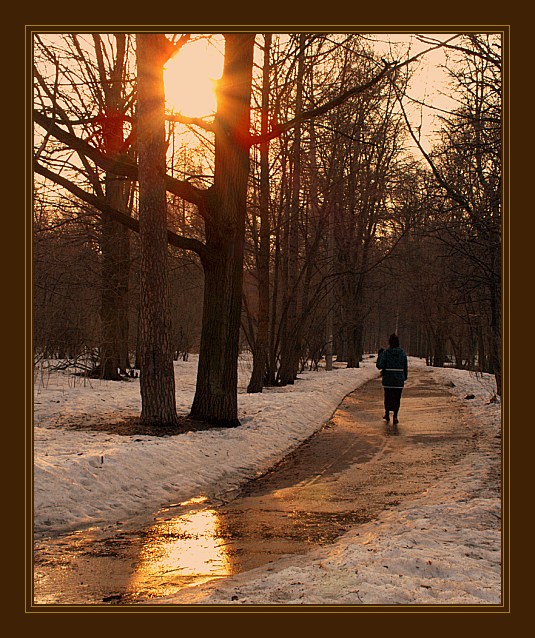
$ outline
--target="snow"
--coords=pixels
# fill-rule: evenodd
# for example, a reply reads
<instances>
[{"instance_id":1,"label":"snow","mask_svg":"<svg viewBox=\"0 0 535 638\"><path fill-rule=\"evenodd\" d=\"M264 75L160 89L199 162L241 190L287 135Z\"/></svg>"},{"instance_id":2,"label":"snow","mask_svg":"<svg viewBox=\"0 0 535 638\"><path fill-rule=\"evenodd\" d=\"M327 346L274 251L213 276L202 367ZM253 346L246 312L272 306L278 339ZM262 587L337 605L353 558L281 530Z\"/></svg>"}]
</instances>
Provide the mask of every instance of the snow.
<instances>
[{"instance_id":1,"label":"snow","mask_svg":"<svg viewBox=\"0 0 535 638\"><path fill-rule=\"evenodd\" d=\"M166 437L121 435L56 426L82 421L102 422L140 414L139 380L125 382L87 381L63 372L37 371L34 386L34 530L58 533L148 516L163 506L204 495L213 498L230 493L248 479L262 473L323 425L346 395L376 375L375 360L366 358L360 368L303 372L293 386L267 389L260 394L246 394L249 370L248 361L240 361L239 415L242 425L234 429L215 429ZM375 520L345 533L335 543L305 555L284 557L277 563L192 589L189 602L206 604L363 605L407 604L414 605L501 605L501 405L492 400L494 379L489 375L477 375L462 370L432 368L430 373L461 399L472 393L476 398L464 401L477 434L477 447L429 490L394 509L385 511ZM187 362L176 362L178 413L186 415L193 399L197 361L194 356ZM149 602L172 604L174 597L163 597ZM421 360L409 358L409 366L425 366Z\"/></svg>"}]
</instances>

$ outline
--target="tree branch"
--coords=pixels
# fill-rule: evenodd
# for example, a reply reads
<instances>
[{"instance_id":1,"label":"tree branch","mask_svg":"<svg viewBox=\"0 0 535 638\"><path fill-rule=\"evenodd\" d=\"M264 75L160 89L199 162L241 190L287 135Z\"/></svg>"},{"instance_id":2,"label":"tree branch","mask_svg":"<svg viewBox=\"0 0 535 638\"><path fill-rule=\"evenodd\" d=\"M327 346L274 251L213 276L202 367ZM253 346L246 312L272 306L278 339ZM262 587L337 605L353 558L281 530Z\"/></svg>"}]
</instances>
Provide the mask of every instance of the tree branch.
<instances>
[{"instance_id":1,"label":"tree branch","mask_svg":"<svg viewBox=\"0 0 535 638\"><path fill-rule=\"evenodd\" d=\"M494 65L501 70L501 60L498 56L492 55L491 51L485 51L473 34L467 34L467 36L477 50L458 45L453 45L449 44L449 41L444 43L444 46L449 49L458 51L471 56L475 56ZM418 35L417 38L423 43L427 44L437 42L437 40L433 38L428 38L423 35Z\"/></svg>"},{"instance_id":2,"label":"tree branch","mask_svg":"<svg viewBox=\"0 0 535 638\"><path fill-rule=\"evenodd\" d=\"M165 42L163 45L165 52L166 57L166 61L170 59L176 55L180 50L191 38L191 34L182 34L178 41L172 40L174 41L169 40L165 35Z\"/></svg>"},{"instance_id":3,"label":"tree branch","mask_svg":"<svg viewBox=\"0 0 535 638\"><path fill-rule=\"evenodd\" d=\"M51 100L53 107L51 122L56 122L56 113L59 113L63 121L68 121L67 115L57 102L55 94L50 91L43 78L34 65L34 74L45 93ZM101 185L98 179L96 172L90 164L86 157L82 153L77 153L88 174L89 180L93 186L98 196L104 196ZM47 141L50 136L50 133L47 127L45 136L43 142L34 158L38 160L46 145ZM71 122L68 126L71 133L75 134Z\"/></svg>"},{"instance_id":4,"label":"tree branch","mask_svg":"<svg viewBox=\"0 0 535 638\"><path fill-rule=\"evenodd\" d=\"M467 199L452 188L444 178L429 155L424 149L418 137L416 136L410 123L399 92L396 86L392 83L396 96L396 97L401 109L403 117L410 135L428 164L440 186L445 189L449 197L463 208L471 215L472 209Z\"/></svg>"},{"instance_id":5,"label":"tree branch","mask_svg":"<svg viewBox=\"0 0 535 638\"><path fill-rule=\"evenodd\" d=\"M68 147L81 153L93 161L105 171L137 181L138 177L138 167L136 163L123 156L112 158L107 156L83 140L63 129L52 120L42 113L35 111L34 116L34 121L61 142L65 143ZM166 190L197 206L201 215L205 214L205 191L196 187L185 181L181 181L166 175Z\"/></svg>"},{"instance_id":6,"label":"tree branch","mask_svg":"<svg viewBox=\"0 0 535 638\"><path fill-rule=\"evenodd\" d=\"M384 61L384 66L381 71L364 84L352 88L326 103L318 107L304 112L283 124L277 125L268 133L264 135L250 136L250 146L266 142L279 136L284 132L300 124L305 121L326 113L347 101L351 97L363 93L377 84L386 76L408 65L432 50L442 47L460 36L457 34L447 40L439 43L413 56L402 62L394 63L389 63Z\"/></svg>"},{"instance_id":7,"label":"tree branch","mask_svg":"<svg viewBox=\"0 0 535 638\"><path fill-rule=\"evenodd\" d=\"M185 116L179 113L165 114L165 119L170 122L177 122L183 124L190 125L194 125L208 132L215 132L215 128L213 123L207 122L202 118L192 117Z\"/></svg>"},{"instance_id":8,"label":"tree branch","mask_svg":"<svg viewBox=\"0 0 535 638\"><path fill-rule=\"evenodd\" d=\"M254 145L266 142L279 136L283 133L308 120L324 114L343 103L353 96L364 92L379 82L393 68L390 64L386 66L375 76L371 80L364 84L350 89L346 91L332 100L320 106L301 113L301 114L282 124L276 125L273 130L264 135L250 136L250 145Z\"/></svg>"},{"instance_id":9,"label":"tree branch","mask_svg":"<svg viewBox=\"0 0 535 638\"><path fill-rule=\"evenodd\" d=\"M125 226L134 232L139 233L139 224L138 220L123 213L112 207L101 199L92 194L85 191L68 180L43 166L34 160L33 167L35 172L63 187L79 199L92 206L115 221ZM176 234L168 229L167 233L168 243L175 247L195 252L203 259L208 258L208 252L204 244L198 240L181 236Z\"/></svg>"}]
</instances>

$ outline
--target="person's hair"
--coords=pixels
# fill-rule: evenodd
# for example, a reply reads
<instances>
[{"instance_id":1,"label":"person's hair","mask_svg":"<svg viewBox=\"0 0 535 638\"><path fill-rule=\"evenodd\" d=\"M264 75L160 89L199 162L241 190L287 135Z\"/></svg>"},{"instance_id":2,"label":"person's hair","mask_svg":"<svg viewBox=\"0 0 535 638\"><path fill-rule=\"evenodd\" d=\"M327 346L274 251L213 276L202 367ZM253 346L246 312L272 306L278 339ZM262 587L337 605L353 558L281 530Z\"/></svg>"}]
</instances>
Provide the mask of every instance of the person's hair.
<instances>
[{"instance_id":1,"label":"person's hair","mask_svg":"<svg viewBox=\"0 0 535 638\"><path fill-rule=\"evenodd\" d=\"M395 334L391 334L389 338L389 346L393 348L394 347L399 347L400 344L398 336Z\"/></svg>"}]
</instances>

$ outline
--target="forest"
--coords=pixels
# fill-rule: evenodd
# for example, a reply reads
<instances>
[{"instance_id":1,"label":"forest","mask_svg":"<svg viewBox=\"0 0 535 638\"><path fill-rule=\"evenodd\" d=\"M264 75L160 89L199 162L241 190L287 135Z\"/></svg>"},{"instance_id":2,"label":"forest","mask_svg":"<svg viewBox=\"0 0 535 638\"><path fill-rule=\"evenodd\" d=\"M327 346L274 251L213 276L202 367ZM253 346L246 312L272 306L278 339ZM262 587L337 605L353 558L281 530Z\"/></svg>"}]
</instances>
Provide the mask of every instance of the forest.
<instances>
[{"instance_id":1,"label":"forest","mask_svg":"<svg viewBox=\"0 0 535 638\"><path fill-rule=\"evenodd\" d=\"M237 426L237 366L240 353L250 352L253 363L247 392L294 383L301 370L340 363L354 368L396 331L407 354L426 359L429 366L447 366L494 374L498 396L502 385L502 155L502 42L500 33L412 34L417 50L398 38L366 33L46 33L33 33L33 354L35 367L45 361L118 383L140 376L141 424L178 427L173 362L194 352L200 356L190 417L225 427ZM215 83L216 105L212 113L186 114L169 104L166 67L198 44L212 48L221 58L221 76ZM427 54L442 50L451 109L413 95L413 83ZM434 112L434 135L422 135L423 112ZM173 89L186 94L192 89L186 84Z\"/></svg>"}]
</instances>

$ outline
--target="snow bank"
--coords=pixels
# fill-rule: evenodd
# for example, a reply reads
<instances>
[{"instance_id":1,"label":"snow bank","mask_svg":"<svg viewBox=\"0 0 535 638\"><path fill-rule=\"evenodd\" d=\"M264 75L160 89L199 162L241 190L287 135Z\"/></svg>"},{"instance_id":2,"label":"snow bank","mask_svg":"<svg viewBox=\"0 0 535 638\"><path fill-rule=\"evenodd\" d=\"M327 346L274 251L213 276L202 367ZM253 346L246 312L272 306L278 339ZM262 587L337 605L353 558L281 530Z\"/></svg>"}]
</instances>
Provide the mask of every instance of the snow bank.
<instances>
[{"instance_id":1,"label":"snow bank","mask_svg":"<svg viewBox=\"0 0 535 638\"><path fill-rule=\"evenodd\" d=\"M245 390L249 374L248 362L240 361L239 417L243 426L233 429L218 429L189 433L170 437L126 436L68 428L68 423L111 420L138 415L140 410L139 381L119 382L84 380L62 372L49 373L36 379L34 390L34 530L64 531L115 522L158 510L161 506L201 495L214 496L235 488L250 477L263 472L327 421L345 395L377 374L374 359L367 359L360 368L302 373L293 386L265 389L261 394L247 394ZM177 406L179 414L187 414L194 395L197 360L193 357L187 362L176 362Z\"/></svg>"},{"instance_id":2,"label":"snow bank","mask_svg":"<svg viewBox=\"0 0 535 638\"><path fill-rule=\"evenodd\" d=\"M241 482L265 470L323 425L346 394L376 375L375 359L367 359L360 369L306 372L294 386L264 390L263 394L247 395L248 365L240 364L239 415L243 425L237 429L197 432L172 437L120 436L99 432L72 430L62 426L80 419L102 421L140 413L138 381L126 383L93 381L84 383L60 372L43 376L35 382L35 529L60 531L113 522L157 511L161 506L201 495L216 496L238 486ZM429 490L340 537L334 544L303 556L288 556L271 565L182 592L177 596L149 600L150 604L167 604L390 605L501 605L501 403L493 401L494 378L451 369L431 369L431 374L467 405L477 447ZM186 415L194 394L196 360L176 363L178 412ZM409 367L424 366L422 361L410 358Z\"/></svg>"},{"instance_id":3,"label":"snow bank","mask_svg":"<svg viewBox=\"0 0 535 638\"><path fill-rule=\"evenodd\" d=\"M489 375L477 376L469 372L449 369L432 369L436 381L450 385L452 392L466 402L473 423L476 427L477 449L452 467L448 475L424 494L404 503L403 507L383 512L378 518L347 533L332 545L303 556L294 556L283 559L276 565L258 569L227 580L208 584L178 597L163 598L153 602L170 604L174 602L218 605L225 604L252 605L501 605L501 502L500 487L501 465L501 412L499 402L494 402L494 379ZM410 366L423 365L419 360L410 360ZM464 398L474 394L473 400Z\"/></svg>"}]
</instances>

